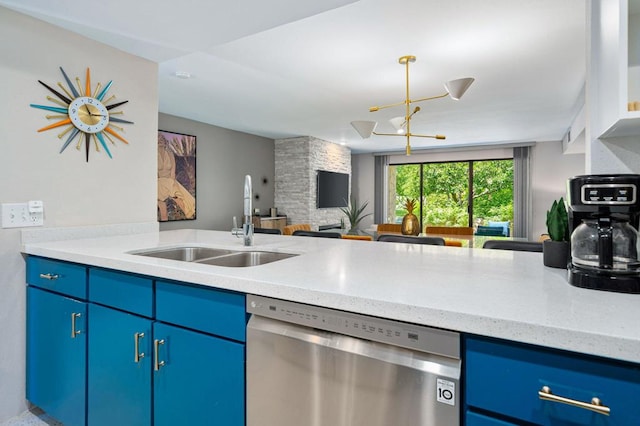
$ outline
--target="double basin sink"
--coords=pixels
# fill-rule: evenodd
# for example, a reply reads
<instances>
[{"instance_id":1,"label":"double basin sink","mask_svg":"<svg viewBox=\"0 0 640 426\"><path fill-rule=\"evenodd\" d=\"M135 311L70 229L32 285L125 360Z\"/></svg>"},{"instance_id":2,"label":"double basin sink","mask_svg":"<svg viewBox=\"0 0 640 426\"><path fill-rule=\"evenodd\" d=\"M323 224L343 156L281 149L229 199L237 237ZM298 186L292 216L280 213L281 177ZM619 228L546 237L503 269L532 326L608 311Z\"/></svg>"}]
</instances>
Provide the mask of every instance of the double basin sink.
<instances>
[{"instance_id":1,"label":"double basin sink","mask_svg":"<svg viewBox=\"0 0 640 426\"><path fill-rule=\"evenodd\" d=\"M130 252L130 254L181 261L228 267L248 267L261 265L292 257L298 255L286 253L265 251L238 251L205 247L176 247L178 248L155 249Z\"/></svg>"}]
</instances>

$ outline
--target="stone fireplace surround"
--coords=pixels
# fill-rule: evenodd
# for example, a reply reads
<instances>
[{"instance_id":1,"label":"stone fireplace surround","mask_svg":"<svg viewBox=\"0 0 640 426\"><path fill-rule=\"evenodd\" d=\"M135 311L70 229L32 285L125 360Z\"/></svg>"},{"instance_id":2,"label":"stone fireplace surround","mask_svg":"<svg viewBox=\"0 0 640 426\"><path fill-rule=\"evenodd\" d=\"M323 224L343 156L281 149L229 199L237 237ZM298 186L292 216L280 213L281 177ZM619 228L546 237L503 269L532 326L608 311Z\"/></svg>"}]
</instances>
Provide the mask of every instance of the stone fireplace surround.
<instances>
[{"instance_id":1,"label":"stone fireplace surround","mask_svg":"<svg viewBox=\"0 0 640 426\"><path fill-rule=\"evenodd\" d=\"M317 230L319 226L323 226L340 223L341 219L346 219L344 213L338 208L326 208L320 209L316 208L317 180L316 176L318 170L324 170L349 174L351 183L351 150L343 146L309 136L299 137L275 140L275 187L274 202L279 214L287 215L287 224L302 223L310 223L313 230Z\"/></svg>"}]
</instances>

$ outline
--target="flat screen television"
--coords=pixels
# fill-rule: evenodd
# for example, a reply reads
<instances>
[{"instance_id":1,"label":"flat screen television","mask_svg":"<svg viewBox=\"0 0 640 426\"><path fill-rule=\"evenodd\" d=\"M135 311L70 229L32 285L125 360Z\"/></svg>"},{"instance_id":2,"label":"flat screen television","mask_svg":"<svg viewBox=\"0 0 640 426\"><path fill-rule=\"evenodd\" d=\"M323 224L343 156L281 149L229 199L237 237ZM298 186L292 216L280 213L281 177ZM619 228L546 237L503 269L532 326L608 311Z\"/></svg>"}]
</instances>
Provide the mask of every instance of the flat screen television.
<instances>
[{"instance_id":1,"label":"flat screen television","mask_svg":"<svg viewBox=\"0 0 640 426\"><path fill-rule=\"evenodd\" d=\"M317 171L317 208L348 207L349 189L349 174L319 170Z\"/></svg>"}]
</instances>

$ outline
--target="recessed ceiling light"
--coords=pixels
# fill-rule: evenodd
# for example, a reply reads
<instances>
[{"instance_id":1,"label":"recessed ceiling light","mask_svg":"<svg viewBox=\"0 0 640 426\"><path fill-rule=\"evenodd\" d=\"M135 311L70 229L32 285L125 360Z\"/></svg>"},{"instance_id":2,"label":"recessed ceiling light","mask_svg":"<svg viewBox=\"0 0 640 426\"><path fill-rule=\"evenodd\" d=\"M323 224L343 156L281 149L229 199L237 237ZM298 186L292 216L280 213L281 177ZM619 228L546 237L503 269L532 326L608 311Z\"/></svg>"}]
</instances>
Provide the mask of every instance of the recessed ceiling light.
<instances>
[{"instance_id":1,"label":"recessed ceiling light","mask_svg":"<svg viewBox=\"0 0 640 426\"><path fill-rule=\"evenodd\" d=\"M173 74L178 78L184 79L188 79L192 77L191 73L184 71L177 71Z\"/></svg>"}]
</instances>

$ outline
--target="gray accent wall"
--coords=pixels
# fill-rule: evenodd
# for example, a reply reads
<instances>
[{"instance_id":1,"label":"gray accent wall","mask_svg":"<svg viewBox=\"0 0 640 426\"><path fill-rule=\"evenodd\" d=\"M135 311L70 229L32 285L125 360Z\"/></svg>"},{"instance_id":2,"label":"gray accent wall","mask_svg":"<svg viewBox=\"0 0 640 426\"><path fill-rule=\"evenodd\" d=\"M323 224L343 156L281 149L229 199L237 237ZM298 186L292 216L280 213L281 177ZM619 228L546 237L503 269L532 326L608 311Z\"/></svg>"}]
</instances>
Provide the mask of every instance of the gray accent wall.
<instances>
[{"instance_id":1,"label":"gray accent wall","mask_svg":"<svg viewBox=\"0 0 640 426\"><path fill-rule=\"evenodd\" d=\"M160 230L181 229L185 228L196 229L231 230L233 216L237 216L238 224L242 222L244 176L248 174L252 176L253 192L253 207L259 209L261 215L268 215L270 207L274 206L274 140L239 132L171 115L160 113L158 120L159 129L196 136L196 220L160 222Z\"/></svg>"},{"instance_id":2,"label":"gray accent wall","mask_svg":"<svg viewBox=\"0 0 640 426\"><path fill-rule=\"evenodd\" d=\"M287 214L287 224L310 223L315 231L321 225L338 224L345 216L339 208L328 208L320 209L316 208L317 171L321 170L351 174L351 150L343 146L313 137L306 136L297 138L277 139L275 143L275 205L278 209L279 214Z\"/></svg>"}]
</instances>

